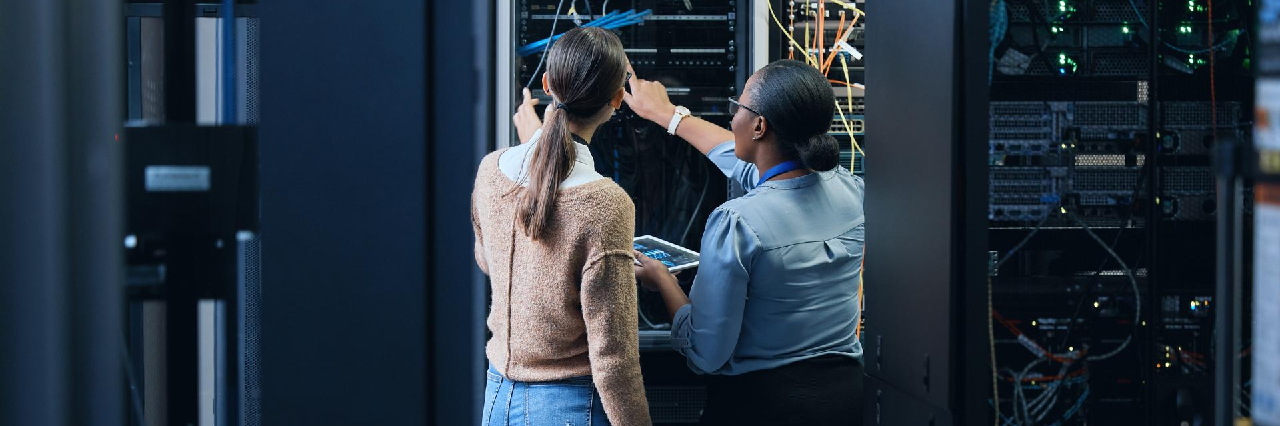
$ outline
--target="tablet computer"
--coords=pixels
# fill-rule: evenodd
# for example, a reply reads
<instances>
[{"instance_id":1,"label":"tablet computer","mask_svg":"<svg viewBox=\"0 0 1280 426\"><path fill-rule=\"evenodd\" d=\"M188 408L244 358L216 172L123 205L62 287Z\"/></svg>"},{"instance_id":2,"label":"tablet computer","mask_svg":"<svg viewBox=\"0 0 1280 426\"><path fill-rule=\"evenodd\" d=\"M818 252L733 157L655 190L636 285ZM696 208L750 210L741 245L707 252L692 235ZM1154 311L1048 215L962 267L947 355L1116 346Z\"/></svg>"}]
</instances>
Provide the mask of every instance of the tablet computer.
<instances>
[{"instance_id":1,"label":"tablet computer","mask_svg":"<svg viewBox=\"0 0 1280 426\"><path fill-rule=\"evenodd\" d=\"M646 256L662 262L671 272L675 272L695 267L699 265L699 254L696 252L650 235L633 238L633 248Z\"/></svg>"}]
</instances>

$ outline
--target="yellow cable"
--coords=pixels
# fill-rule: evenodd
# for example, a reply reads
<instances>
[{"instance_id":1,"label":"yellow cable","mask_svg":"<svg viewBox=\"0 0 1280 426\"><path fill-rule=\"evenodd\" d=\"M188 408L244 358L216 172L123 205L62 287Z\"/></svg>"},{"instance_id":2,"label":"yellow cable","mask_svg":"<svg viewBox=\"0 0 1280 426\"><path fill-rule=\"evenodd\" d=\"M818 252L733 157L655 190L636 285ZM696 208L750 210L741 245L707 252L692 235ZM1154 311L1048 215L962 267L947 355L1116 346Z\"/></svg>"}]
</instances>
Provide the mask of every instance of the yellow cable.
<instances>
[{"instance_id":1,"label":"yellow cable","mask_svg":"<svg viewBox=\"0 0 1280 426\"><path fill-rule=\"evenodd\" d=\"M806 61L815 66L816 67L820 66L810 59L811 54L809 30L809 21L806 20L804 23L804 44L805 46L804 53L806 57Z\"/></svg>"},{"instance_id":2,"label":"yellow cable","mask_svg":"<svg viewBox=\"0 0 1280 426\"><path fill-rule=\"evenodd\" d=\"M853 105L852 98L852 83L850 80L848 72L847 63L844 56L842 54L840 57L842 68L846 83L851 83L846 86L846 92L848 101L851 109L850 113L852 113ZM863 152L859 145L853 137L851 130L850 133L850 138L853 146L865 159L865 152ZM862 128L865 134L865 124Z\"/></svg>"},{"instance_id":3,"label":"yellow cable","mask_svg":"<svg viewBox=\"0 0 1280 426\"><path fill-rule=\"evenodd\" d=\"M790 43L801 50L807 62L811 65L815 65L809 55L805 48L798 43L793 36L793 34L784 27L776 15L772 7L772 1L768 1L769 11L772 18L781 31L788 39Z\"/></svg>"},{"instance_id":4,"label":"yellow cable","mask_svg":"<svg viewBox=\"0 0 1280 426\"><path fill-rule=\"evenodd\" d=\"M852 143L852 147L855 151L854 155L851 155L850 172L852 172L856 161L857 155L859 153L863 154L864 159L865 156L855 139L850 125L846 118L842 108L837 101L835 103L841 122L845 128Z\"/></svg>"}]
</instances>

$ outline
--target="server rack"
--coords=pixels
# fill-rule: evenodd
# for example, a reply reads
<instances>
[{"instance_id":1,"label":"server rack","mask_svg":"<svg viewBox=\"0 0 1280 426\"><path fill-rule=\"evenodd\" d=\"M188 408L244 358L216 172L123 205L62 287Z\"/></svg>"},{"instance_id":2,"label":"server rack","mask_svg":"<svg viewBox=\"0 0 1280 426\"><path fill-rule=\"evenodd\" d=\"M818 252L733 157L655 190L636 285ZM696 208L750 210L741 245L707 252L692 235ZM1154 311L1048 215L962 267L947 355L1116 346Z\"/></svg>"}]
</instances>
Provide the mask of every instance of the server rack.
<instances>
[{"instance_id":1,"label":"server rack","mask_svg":"<svg viewBox=\"0 0 1280 426\"><path fill-rule=\"evenodd\" d=\"M1219 349L1210 337L1222 331L1213 283L1214 262L1203 249L1215 245L1214 219L1238 210L1239 200L1215 190L1213 160L1226 142L1246 140L1247 112L1252 102L1247 63L1248 4L1219 1L1216 31L1207 16L1213 4L1201 1L1183 3L1094 0L1049 2L1019 1L998 2L1005 10L991 13L992 26L1007 28L993 50L990 115L990 250L1002 267L992 276L995 312L999 313L994 345L1002 374L1001 414L1019 423L1045 418L1069 424L1104 421L1159 424L1208 421L1215 412L1209 383L1216 370L1212 360L1234 349ZM1046 356L1048 369L1021 367Z\"/></svg>"},{"instance_id":2,"label":"server rack","mask_svg":"<svg viewBox=\"0 0 1280 426\"><path fill-rule=\"evenodd\" d=\"M128 423L199 422L203 424L260 424L260 343L261 298L257 182L258 70L260 58L256 4L144 1L122 2L125 69L124 131L119 137L126 147L128 224L122 249L129 267L126 294L128 405ZM229 218L239 227L217 227Z\"/></svg>"}]
</instances>

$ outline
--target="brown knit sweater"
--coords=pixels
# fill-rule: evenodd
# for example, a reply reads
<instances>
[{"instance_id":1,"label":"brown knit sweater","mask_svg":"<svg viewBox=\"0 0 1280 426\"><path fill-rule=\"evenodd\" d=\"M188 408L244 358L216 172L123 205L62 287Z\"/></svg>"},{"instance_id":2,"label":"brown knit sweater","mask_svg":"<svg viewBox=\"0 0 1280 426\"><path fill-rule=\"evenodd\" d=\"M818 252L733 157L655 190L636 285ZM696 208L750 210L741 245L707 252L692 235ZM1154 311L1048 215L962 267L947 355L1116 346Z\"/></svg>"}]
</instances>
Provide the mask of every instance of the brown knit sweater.
<instances>
[{"instance_id":1,"label":"brown knit sweater","mask_svg":"<svg viewBox=\"0 0 1280 426\"><path fill-rule=\"evenodd\" d=\"M485 348L490 362L505 376L516 381L537 382L591 375L610 421L617 426L651 425L639 362L637 324L637 290L633 268L634 206L626 193L611 180L598 180L577 186L561 188L546 237L534 242L515 222L517 201L524 189L501 172L497 162L502 150L486 156L479 167L472 199L472 219L476 238L475 257L482 270L491 277L492 303L487 324L493 335Z\"/></svg>"}]
</instances>

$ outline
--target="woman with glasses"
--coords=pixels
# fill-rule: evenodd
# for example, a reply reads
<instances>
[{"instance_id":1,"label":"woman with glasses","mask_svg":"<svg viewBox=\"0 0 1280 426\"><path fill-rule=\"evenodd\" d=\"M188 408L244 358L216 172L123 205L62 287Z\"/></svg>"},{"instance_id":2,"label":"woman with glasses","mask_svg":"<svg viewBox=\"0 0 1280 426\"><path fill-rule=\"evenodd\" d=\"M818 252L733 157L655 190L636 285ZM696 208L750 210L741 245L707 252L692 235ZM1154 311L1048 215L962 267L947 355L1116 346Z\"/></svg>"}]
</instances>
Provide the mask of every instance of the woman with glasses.
<instances>
[{"instance_id":1,"label":"woman with glasses","mask_svg":"<svg viewBox=\"0 0 1280 426\"><path fill-rule=\"evenodd\" d=\"M827 133L835 112L833 91L825 75L800 61L784 60L771 63L750 76L740 99L730 98L731 131L692 116L686 108L672 105L662 84L632 77L625 100L638 115L666 127L704 153L746 194L723 204L710 213L701 244L701 263L688 296L660 262L642 257L634 272L644 287L660 293L672 317L672 344L695 372L708 376L707 404L702 417L702 424L835 425L861 424L862 349L857 332L860 314L860 276L864 242L863 180L838 165L839 146Z\"/></svg>"}]
</instances>

